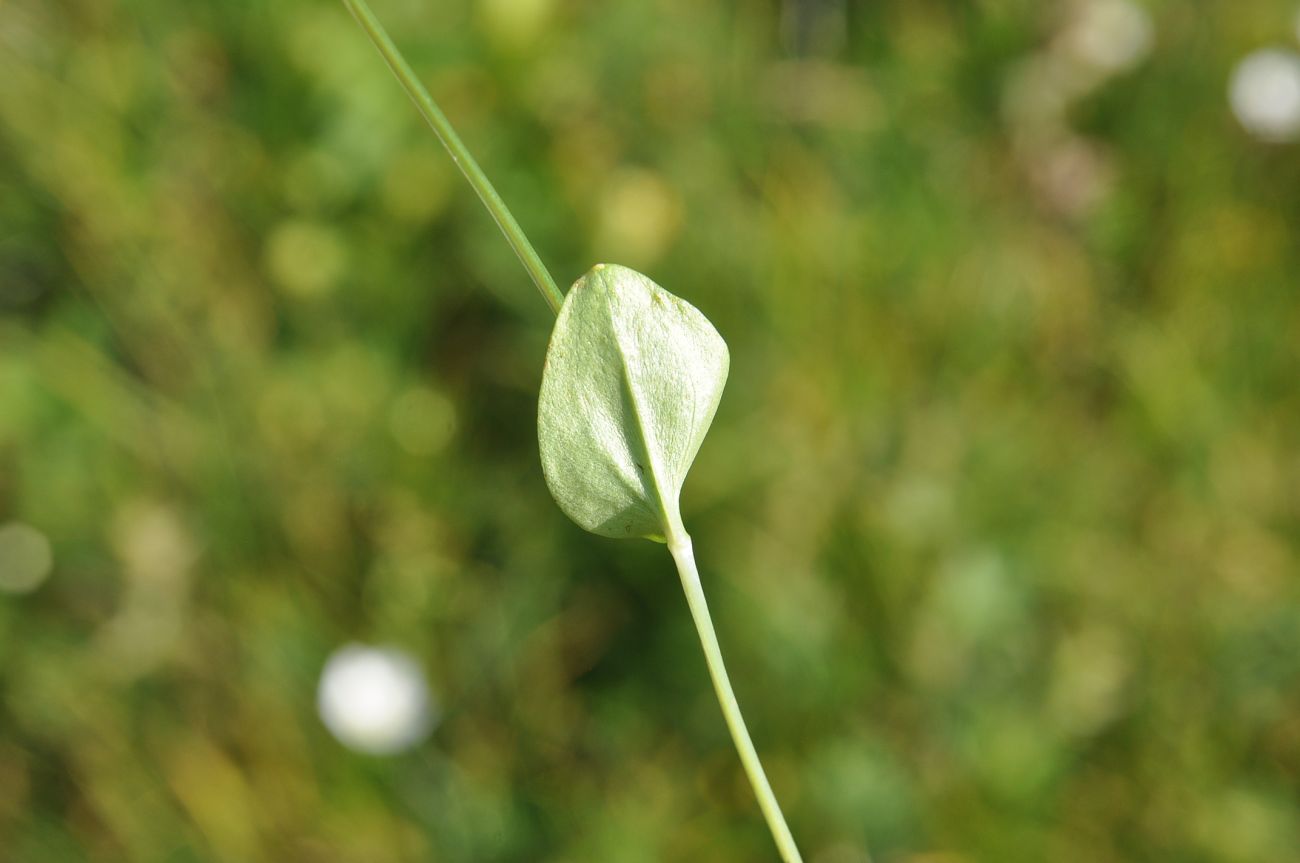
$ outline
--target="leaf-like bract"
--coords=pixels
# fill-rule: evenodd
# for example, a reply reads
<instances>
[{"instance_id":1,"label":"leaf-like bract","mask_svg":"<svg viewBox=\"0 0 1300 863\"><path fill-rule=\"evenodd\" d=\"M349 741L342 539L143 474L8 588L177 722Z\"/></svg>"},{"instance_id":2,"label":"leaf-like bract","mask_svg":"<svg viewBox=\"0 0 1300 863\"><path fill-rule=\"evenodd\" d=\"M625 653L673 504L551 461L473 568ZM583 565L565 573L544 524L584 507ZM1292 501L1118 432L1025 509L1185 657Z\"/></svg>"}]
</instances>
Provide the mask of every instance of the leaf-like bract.
<instances>
[{"instance_id":1,"label":"leaf-like bract","mask_svg":"<svg viewBox=\"0 0 1300 863\"><path fill-rule=\"evenodd\" d=\"M701 312L641 274L621 266L601 264L582 277L567 294L549 344L539 398L539 439L542 465L549 488L561 509L583 529L610 537L642 537L661 540L682 532L678 503L681 486L715 414L727 376L729 357L725 342Z\"/></svg>"}]
</instances>

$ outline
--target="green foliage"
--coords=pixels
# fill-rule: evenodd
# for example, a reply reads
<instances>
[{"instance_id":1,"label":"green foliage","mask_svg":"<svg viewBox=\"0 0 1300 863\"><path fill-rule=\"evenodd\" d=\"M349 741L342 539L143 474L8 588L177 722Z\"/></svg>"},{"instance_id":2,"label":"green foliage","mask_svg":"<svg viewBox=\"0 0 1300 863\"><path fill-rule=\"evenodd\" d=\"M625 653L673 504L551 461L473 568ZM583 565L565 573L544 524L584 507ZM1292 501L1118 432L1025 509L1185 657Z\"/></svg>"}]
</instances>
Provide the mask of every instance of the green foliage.
<instances>
[{"instance_id":1,"label":"green foliage","mask_svg":"<svg viewBox=\"0 0 1300 863\"><path fill-rule=\"evenodd\" d=\"M1291 39L1295 0L1150 2L1153 49L1140 65L1080 89L1070 15L1094 2L564 3L555 0L373 1L555 272L578 275L595 260L620 260L705 308L738 360L682 499L740 697L777 792L810 862L877 863L1297 862L1300 759L1300 388L1300 162L1295 145L1264 145L1242 132L1224 99L1231 67L1245 52ZM0 857L24 863L198 861L397 863L752 863L772 849L700 673L699 646L660 546L594 541L556 509L537 461L537 391L553 316L341 4L319 0L197 4L145 0L0 1L0 522L23 522L48 537L54 568L32 593L0 595ZM404 759L365 759L338 745L315 715L314 684L330 651L351 640L399 645L420 658L445 715L429 741ZM791 33L787 9L836 23Z\"/></svg>"},{"instance_id":2,"label":"green foliage","mask_svg":"<svg viewBox=\"0 0 1300 863\"><path fill-rule=\"evenodd\" d=\"M614 538L684 536L679 507L681 486L714 417L727 376L729 360L725 343L701 312L637 272L621 266L598 264L575 284L566 297L550 341L540 390L538 427L542 465L549 488L563 511L584 529Z\"/></svg>"}]
</instances>

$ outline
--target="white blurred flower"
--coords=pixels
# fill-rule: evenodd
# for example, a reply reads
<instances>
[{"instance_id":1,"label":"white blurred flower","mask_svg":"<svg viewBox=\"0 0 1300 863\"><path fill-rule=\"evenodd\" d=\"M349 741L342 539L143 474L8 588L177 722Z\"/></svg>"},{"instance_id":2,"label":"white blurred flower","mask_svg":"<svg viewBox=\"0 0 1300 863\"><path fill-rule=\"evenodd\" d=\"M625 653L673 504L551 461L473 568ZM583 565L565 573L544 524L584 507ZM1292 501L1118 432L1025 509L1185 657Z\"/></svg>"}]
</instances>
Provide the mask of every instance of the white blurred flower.
<instances>
[{"instance_id":1,"label":"white blurred flower","mask_svg":"<svg viewBox=\"0 0 1300 863\"><path fill-rule=\"evenodd\" d=\"M34 591L48 577L53 565L51 545L45 535L31 526L18 522L12 522L0 526L0 592L22 594Z\"/></svg>"},{"instance_id":2,"label":"white blurred flower","mask_svg":"<svg viewBox=\"0 0 1300 863\"><path fill-rule=\"evenodd\" d=\"M411 656L397 649L348 644L335 651L328 660L321 674L318 692L318 710L324 724L343 745L360 752L378 755L392 754L407 749L423 740L432 729L435 719L434 706L420 666Z\"/></svg>"},{"instance_id":3,"label":"white blurred flower","mask_svg":"<svg viewBox=\"0 0 1300 863\"><path fill-rule=\"evenodd\" d=\"M1263 49L1250 54L1239 63L1232 74L1229 90L1229 99L1232 110L1243 127L1254 136L1263 140L1280 142L1295 139L1300 133L1300 55L1285 49Z\"/></svg>"},{"instance_id":4,"label":"white blurred flower","mask_svg":"<svg viewBox=\"0 0 1300 863\"><path fill-rule=\"evenodd\" d=\"M1089 0L1079 5L1077 15L1065 35L1065 42L1074 57L1101 72L1116 73L1132 68L1146 56L1152 44L1152 25L1147 11L1130 0Z\"/></svg>"}]
</instances>

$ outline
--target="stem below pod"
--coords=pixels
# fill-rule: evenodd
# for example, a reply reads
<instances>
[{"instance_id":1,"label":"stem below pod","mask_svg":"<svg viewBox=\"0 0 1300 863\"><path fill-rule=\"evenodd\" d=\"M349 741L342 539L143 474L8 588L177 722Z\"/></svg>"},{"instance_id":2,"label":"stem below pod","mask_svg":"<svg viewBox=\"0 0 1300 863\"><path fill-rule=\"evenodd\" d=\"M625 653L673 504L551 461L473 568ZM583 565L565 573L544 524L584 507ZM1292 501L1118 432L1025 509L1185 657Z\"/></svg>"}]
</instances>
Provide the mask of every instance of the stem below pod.
<instances>
[{"instance_id":1,"label":"stem below pod","mask_svg":"<svg viewBox=\"0 0 1300 863\"><path fill-rule=\"evenodd\" d=\"M727 673L700 580L694 556L692 543L688 535L674 531L668 540L668 548L676 563L687 600L704 652L709 672L728 727L746 773L783 860L787 863L802 863L802 859L751 740Z\"/></svg>"}]
</instances>

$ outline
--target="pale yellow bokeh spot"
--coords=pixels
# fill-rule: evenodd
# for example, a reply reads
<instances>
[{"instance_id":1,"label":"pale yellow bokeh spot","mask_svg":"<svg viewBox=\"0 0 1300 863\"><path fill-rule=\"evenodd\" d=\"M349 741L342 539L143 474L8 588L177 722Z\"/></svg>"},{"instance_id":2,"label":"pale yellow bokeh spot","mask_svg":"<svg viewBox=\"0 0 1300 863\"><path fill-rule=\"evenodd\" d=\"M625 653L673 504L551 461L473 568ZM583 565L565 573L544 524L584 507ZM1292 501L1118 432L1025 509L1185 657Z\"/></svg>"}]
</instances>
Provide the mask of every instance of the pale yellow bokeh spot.
<instances>
[{"instance_id":1,"label":"pale yellow bokeh spot","mask_svg":"<svg viewBox=\"0 0 1300 863\"><path fill-rule=\"evenodd\" d=\"M289 220L278 225L271 234L265 249L265 264L272 279L289 293L302 297L318 296L328 292L336 285L345 270L346 252L344 241L336 230L329 226L303 220Z\"/></svg>"},{"instance_id":2,"label":"pale yellow bokeh spot","mask_svg":"<svg viewBox=\"0 0 1300 863\"><path fill-rule=\"evenodd\" d=\"M407 390L396 399L390 414L390 429L397 443L412 455L429 456L438 452L449 442L456 429L456 415L454 406L446 396L428 387L418 386Z\"/></svg>"},{"instance_id":3,"label":"pale yellow bokeh spot","mask_svg":"<svg viewBox=\"0 0 1300 863\"><path fill-rule=\"evenodd\" d=\"M510 51L521 51L537 43L544 34L554 8L554 0L478 0L478 18L483 32L496 47Z\"/></svg>"},{"instance_id":4,"label":"pale yellow bokeh spot","mask_svg":"<svg viewBox=\"0 0 1300 863\"><path fill-rule=\"evenodd\" d=\"M31 526L18 522L11 522L0 527L0 592L23 594L32 592L42 584L52 570L53 562L51 546L45 535Z\"/></svg>"},{"instance_id":5,"label":"pale yellow bokeh spot","mask_svg":"<svg viewBox=\"0 0 1300 863\"><path fill-rule=\"evenodd\" d=\"M382 193L385 207L395 217L411 224L420 224L428 221L445 209L450 198L454 168L441 150L426 146L400 152L389 164L383 180Z\"/></svg>"},{"instance_id":6,"label":"pale yellow bokeh spot","mask_svg":"<svg viewBox=\"0 0 1300 863\"><path fill-rule=\"evenodd\" d=\"M601 257L622 262L632 267L644 267L658 260L676 237L681 223L681 204L675 192L658 174L644 169L628 169L614 175L605 188L598 213L597 244L602 251Z\"/></svg>"}]
</instances>

